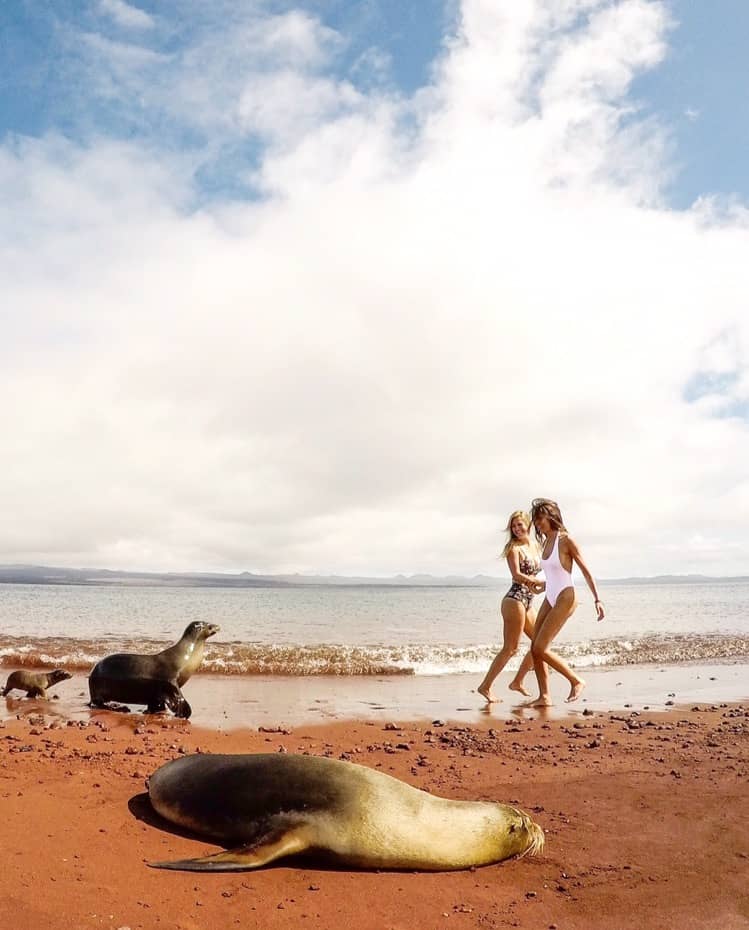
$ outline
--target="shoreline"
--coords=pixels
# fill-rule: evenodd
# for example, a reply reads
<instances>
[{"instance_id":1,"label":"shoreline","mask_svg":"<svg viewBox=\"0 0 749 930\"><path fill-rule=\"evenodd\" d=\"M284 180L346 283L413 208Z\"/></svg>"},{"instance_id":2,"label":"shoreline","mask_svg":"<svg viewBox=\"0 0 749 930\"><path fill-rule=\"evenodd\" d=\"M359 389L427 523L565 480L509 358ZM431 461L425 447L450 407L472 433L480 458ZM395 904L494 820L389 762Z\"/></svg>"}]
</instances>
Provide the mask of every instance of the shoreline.
<instances>
[{"instance_id":1,"label":"shoreline","mask_svg":"<svg viewBox=\"0 0 749 930\"><path fill-rule=\"evenodd\" d=\"M749 702L679 707L663 711L581 712L569 717L484 718L477 723L391 723L373 719L233 731L203 728L171 717L98 713L85 721L32 713L0 723L0 788L3 798L3 842L0 846L0 925L22 930L109 928L113 930L200 930L208 926L279 930L297 925L328 930L406 930L412 928L600 930L604 922L620 930L706 930L745 930L749 925L749 794ZM525 808L546 832L543 854L473 870L431 873L336 869L318 859L286 859L256 872L216 873L165 872L147 868L146 861L194 857L219 848L207 841L174 832L152 813L144 792L144 780L163 763L185 752L299 752L344 759L379 769L431 793L458 799L498 800Z\"/></svg>"},{"instance_id":2,"label":"shoreline","mask_svg":"<svg viewBox=\"0 0 749 930\"><path fill-rule=\"evenodd\" d=\"M423 722L439 719L475 724L486 721L543 717L547 720L581 716L584 711L665 710L671 706L698 703L742 702L749 699L749 660L743 658L733 662L693 662L668 665L635 665L581 668L588 686L578 702L566 705L567 685L558 674L551 677L555 706L542 710L525 707L526 698L506 689L511 676L504 672L493 689L502 702L489 705L475 692L481 676L465 674L432 676L242 676L195 674L182 689L193 710L191 726L224 731L262 726L296 726L358 720L384 721L398 719ZM116 715L113 711L89 709L86 675L77 674L49 690L49 701L30 700L17 691L0 702L0 721L41 714L75 722ZM143 708L134 705L131 719L152 720L140 712ZM532 672L527 679L528 690L536 687Z\"/></svg>"}]
</instances>

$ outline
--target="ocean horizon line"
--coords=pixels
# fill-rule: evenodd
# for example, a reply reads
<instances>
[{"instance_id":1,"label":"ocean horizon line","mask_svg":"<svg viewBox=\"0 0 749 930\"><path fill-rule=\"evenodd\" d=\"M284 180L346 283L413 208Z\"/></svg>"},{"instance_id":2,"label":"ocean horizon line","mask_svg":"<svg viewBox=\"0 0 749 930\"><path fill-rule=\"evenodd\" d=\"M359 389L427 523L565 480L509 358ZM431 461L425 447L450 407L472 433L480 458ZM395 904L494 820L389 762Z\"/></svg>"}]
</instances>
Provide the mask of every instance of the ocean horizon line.
<instances>
[{"instance_id":1,"label":"ocean horizon line","mask_svg":"<svg viewBox=\"0 0 749 930\"><path fill-rule=\"evenodd\" d=\"M189 571L169 572L110 569L106 568L75 568L18 563L0 564L0 584L89 585L109 585L248 588L259 587L461 587L500 587L507 584L507 578L479 573L471 576L455 575L435 575L428 573L397 574L388 576L327 574L279 573ZM698 584L703 583L749 583L749 575L715 576L705 574L687 573L598 579L600 585Z\"/></svg>"}]
</instances>

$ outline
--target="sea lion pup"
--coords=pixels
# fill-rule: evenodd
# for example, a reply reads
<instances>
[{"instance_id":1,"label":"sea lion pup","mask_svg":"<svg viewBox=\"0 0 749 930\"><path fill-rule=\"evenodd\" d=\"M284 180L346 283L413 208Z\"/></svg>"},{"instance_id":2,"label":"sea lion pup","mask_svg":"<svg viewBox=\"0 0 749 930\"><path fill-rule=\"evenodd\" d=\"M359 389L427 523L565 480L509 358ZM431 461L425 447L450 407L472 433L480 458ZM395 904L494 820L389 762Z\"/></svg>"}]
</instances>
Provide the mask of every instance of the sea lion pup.
<instances>
[{"instance_id":1,"label":"sea lion pup","mask_svg":"<svg viewBox=\"0 0 749 930\"><path fill-rule=\"evenodd\" d=\"M545 834L523 811L501 803L448 800L426 793L382 772L356 764L322 757L274 753L245 755L193 754L166 763L149 778L148 789L152 807L166 820L230 847L227 851L193 859L147 863L153 867L197 871L241 871L261 867L281 857L299 853L315 853L343 865L373 869L454 870L480 866L542 850Z\"/></svg>"},{"instance_id":2,"label":"sea lion pup","mask_svg":"<svg viewBox=\"0 0 749 930\"><path fill-rule=\"evenodd\" d=\"M148 655L125 653L113 654L99 661L92 670L89 677L90 703L92 707L103 707L109 702L129 702L147 705L147 713L157 713L169 707L177 717L190 718L192 710L180 689L202 663L205 640L221 630L217 625L197 621L189 624L178 642L157 654Z\"/></svg>"},{"instance_id":3,"label":"sea lion pup","mask_svg":"<svg viewBox=\"0 0 749 930\"><path fill-rule=\"evenodd\" d=\"M72 677L70 672L58 668L48 672L35 672L27 670L20 670L12 672L9 676L1 695L5 696L14 689L25 691L28 697L35 698L47 698L46 689L62 681Z\"/></svg>"}]
</instances>

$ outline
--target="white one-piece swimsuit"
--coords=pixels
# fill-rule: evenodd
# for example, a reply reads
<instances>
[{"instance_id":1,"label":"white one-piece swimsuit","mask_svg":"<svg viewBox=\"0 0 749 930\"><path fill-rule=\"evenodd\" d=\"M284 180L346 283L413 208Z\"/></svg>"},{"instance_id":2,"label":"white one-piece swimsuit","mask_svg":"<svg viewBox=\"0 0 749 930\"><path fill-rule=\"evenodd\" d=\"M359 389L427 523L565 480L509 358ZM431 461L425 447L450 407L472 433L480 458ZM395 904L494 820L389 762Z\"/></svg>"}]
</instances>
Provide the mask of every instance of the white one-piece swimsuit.
<instances>
[{"instance_id":1,"label":"white one-piece swimsuit","mask_svg":"<svg viewBox=\"0 0 749 930\"><path fill-rule=\"evenodd\" d=\"M561 563L558 551L559 534L558 531L548 560L541 558L540 562L546 583L545 596L551 606L555 605L558 597L562 590L573 586L573 582L571 572L566 571Z\"/></svg>"}]
</instances>

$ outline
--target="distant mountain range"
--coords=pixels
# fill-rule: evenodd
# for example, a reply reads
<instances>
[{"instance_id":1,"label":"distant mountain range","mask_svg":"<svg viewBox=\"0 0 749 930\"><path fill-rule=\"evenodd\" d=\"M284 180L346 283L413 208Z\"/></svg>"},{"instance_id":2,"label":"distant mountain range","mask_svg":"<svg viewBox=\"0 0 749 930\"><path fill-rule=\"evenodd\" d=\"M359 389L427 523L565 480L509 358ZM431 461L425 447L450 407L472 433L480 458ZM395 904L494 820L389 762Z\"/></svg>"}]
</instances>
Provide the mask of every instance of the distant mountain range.
<instances>
[{"instance_id":1,"label":"distant mountain range","mask_svg":"<svg viewBox=\"0 0 749 930\"><path fill-rule=\"evenodd\" d=\"M102 569L79 569L17 564L0 566L0 583L35 584L155 586L216 587L236 588L326 586L450 587L501 587L507 584L507 579L480 574L469 577L451 575L442 577L427 574L399 575L387 577L320 575L263 575L246 572L236 574L196 572L179 573L133 572ZM749 582L749 576L719 577L692 574L600 580L601 585L632 585Z\"/></svg>"}]
</instances>

